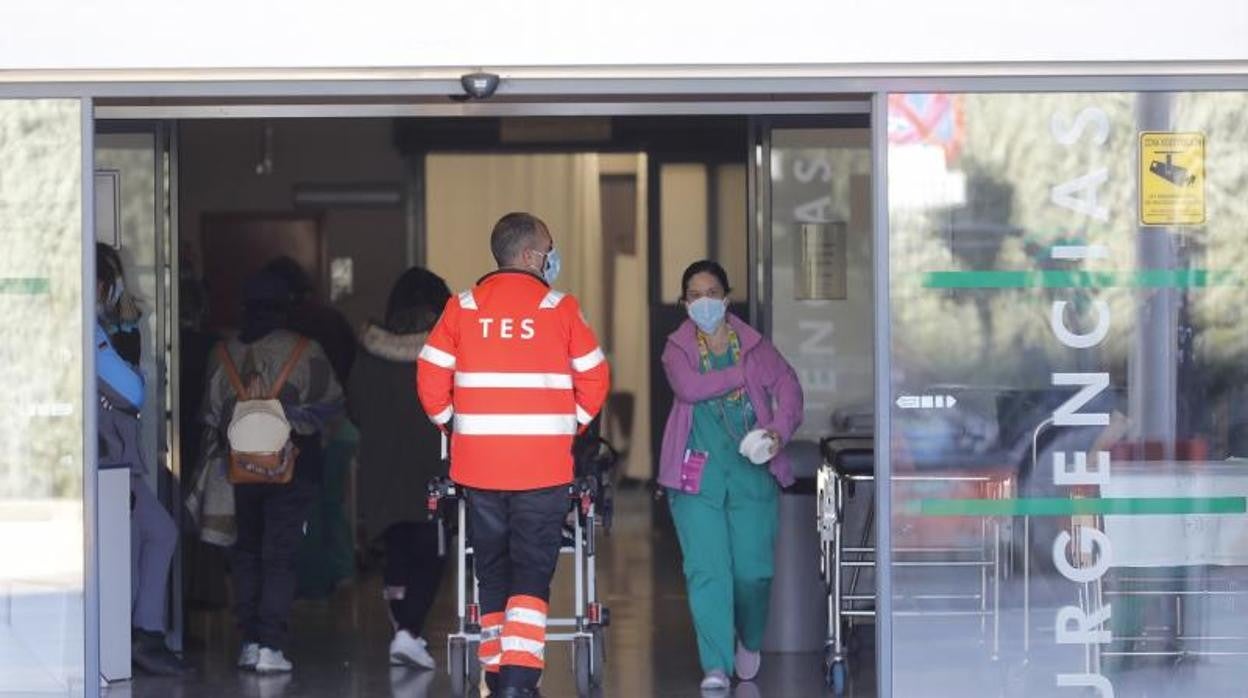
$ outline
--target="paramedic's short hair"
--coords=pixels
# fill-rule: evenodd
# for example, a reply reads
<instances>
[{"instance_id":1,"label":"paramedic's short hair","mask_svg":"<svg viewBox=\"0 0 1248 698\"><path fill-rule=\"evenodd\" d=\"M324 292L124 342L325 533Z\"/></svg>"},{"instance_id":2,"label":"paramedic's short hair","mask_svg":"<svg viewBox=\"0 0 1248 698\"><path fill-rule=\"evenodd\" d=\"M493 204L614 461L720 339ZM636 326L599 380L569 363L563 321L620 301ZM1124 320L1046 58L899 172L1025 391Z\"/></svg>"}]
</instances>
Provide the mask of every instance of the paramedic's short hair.
<instances>
[{"instance_id":1,"label":"paramedic's short hair","mask_svg":"<svg viewBox=\"0 0 1248 698\"><path fill-rule=\"evenodd\" d=\"M535 216L525 212L515 212L504 215L494 226L490 240L491 253L500 267L510 266L518 262L524 251L533 247L540 234L549 232L544 222Z\"/></svg>"}]
</instances>

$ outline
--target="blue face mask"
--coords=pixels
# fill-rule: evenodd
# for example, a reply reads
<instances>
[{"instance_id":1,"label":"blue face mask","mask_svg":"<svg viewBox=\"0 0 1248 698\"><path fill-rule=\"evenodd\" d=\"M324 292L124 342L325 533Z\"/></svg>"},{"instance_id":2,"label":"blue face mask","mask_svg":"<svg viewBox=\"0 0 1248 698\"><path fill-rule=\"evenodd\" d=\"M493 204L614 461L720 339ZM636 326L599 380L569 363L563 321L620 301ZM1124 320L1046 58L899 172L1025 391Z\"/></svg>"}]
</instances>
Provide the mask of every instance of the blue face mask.
<instances>
[{"instance_id":1,"label":"blue face mask","mask_svg":"<svg viewBox=\"0 0 1248 698\"><path fill-rule=\"evenodd\" d=\"M547 284L553 286L558 276L561 269L561 260L558 250L553 247L545 256L545 262L543 266L542 275Z\"/></svg>"},{"instance_id":2,"label":"blue face mask","mask_svg":"<svg viewBox=\"0 0 1248 698\"><path fill-rule=\"evenodd\" d=\"M725 318L727 309L727 300L704 297L686 305L688 314L697 327L705 334L711 334L718 330Z\"/></svg>"}]
</instances>

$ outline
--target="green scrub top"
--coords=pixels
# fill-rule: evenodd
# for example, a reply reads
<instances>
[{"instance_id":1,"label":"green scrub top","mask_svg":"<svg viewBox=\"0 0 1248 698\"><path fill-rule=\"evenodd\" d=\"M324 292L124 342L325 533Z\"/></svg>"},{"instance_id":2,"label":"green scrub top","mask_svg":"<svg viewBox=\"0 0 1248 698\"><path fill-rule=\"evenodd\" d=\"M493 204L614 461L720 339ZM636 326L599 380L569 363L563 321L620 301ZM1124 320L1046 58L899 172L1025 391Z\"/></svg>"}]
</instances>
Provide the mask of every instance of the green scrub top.
<instances>
[{"instance_id":1,"label":"green scrub top","mask_svg":"<svg viewBox=\"0 0 1248 698\"><path fill-rule=\"evenodd\" d=\"M687 448L707 452L708 460L703 473L699 495L721 507L725 501L730 484L734 490L743 489L766 492L775 487L772 476L766 467L757 466L740 454L738 450L741 439L756 427L757 419L747 394L742 390L739 400L726 395L694 404L691 432ZM734 365L733 351L729 350L721 354L709 354L710 370L723 370Z\"/></svg>"}]
</instances>

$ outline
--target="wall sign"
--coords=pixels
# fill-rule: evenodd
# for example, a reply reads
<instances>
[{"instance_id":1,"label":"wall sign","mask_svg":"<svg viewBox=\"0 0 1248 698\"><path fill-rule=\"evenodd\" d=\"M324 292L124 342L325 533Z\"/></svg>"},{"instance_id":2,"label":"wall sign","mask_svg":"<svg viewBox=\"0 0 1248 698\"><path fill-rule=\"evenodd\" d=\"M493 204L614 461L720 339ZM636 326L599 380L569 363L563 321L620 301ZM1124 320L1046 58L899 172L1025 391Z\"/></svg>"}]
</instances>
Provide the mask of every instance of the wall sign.
<instances>
[{"instance_id":1,"label":"wall sign","mask_svg":"<svg viewBox=\"0 0 1248 698\"><path fill-rule=\"evenodd\" d=\"M1142 226L1179 226L1204 225L1206 217L1204 186L1205 180L1205 139L1203 133L1157 132L1141 132L1139 138L1139 218Z\"/></svg>"},{"instance_id":2,"label":"wall sign","mask_svg":"<svg viewBox=\"0 0 1248 698\"><path fill-rule=\"evenodd\" d=\"M99 168L95 170L94 183L96 240L117 249L121 247L120 226L121 207L120 202L120 170Z\"/></svg>"},{"instance_id":3,"label":"wall sign","mask_svg":"<svg viewBox=\"0 0 1248 698\"><path fill-rule=\"evenodd\" d=\"M795 300L843 300L847 298L848 275L847 258L847 231L845 222L836 221L827 223L802 223L800 230L797 266L797 283L795 287Z\"/></svg>"}]
</instances>

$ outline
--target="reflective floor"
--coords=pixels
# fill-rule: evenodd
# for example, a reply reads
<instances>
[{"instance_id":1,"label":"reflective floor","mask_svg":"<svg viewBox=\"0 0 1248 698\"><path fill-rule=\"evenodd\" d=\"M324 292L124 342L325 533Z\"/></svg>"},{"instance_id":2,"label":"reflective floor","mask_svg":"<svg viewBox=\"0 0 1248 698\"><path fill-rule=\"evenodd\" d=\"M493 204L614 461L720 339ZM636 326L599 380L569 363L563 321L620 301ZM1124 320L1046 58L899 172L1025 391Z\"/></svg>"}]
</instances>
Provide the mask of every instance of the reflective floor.
<instances>
[{"instance_id":1,"label":"reflective floor","mask_svg":"<svg viewBox=\"0 0 1248 698\"><path fill-rule=\"evenodd\" d=\"M445 661L444 639L454 620L454 598L449 576L426 636L441 665L436 673L389 668L386 655L391 632L377 576L368 576L341 590L327 603L299 602L293 618L294 637L289 655L296 665L292 676L266 677L240 673L233 668L238 639L226 612L199 613L193 618L194 636L189 639L188 660L199 670L196 678L181 680L142 678L108 688L106 698L189 698L231 696L274 698L293 696L348 698L365 697L419 698L450 695L450 681L442 666ZM701 697L698 686L701 676L680 567L680 556L674 535L653 522L648 494L634 490L618 496L615 526L610 538L600 539L599 555L600 592L611 609L606 680L598 695L617 697ZM823 689L820 654L766 655L758 681L736 686L731 694L711 694L722 696L818 696L831 694ZM548 650L543 697L576 696L569 645L553 645ZM851 696L874 696L875 688L870 657L860 657L850 681ZM560 602L571 604L570 575L561 568L552 602L554 614Z\"/></svg>"}]
</instances>

